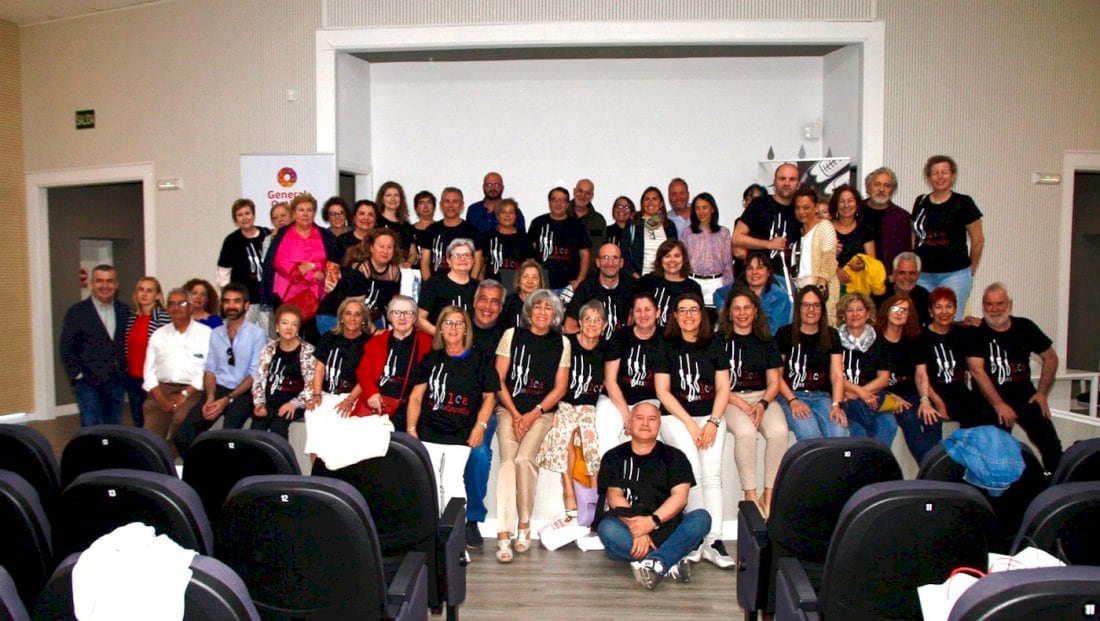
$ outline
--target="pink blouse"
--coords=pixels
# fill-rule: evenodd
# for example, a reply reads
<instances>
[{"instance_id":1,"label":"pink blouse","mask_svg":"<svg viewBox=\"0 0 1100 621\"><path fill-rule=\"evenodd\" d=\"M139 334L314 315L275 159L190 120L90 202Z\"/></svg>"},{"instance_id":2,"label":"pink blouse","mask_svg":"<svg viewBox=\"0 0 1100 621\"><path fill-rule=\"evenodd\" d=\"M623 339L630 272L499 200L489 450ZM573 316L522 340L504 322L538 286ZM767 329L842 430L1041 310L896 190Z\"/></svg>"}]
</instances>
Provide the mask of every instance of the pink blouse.
<instances>
[{"instance_id":1,"label":"pink blouse","mask_svg":"<svg viewBox=\"0 0 1100 621\"><path fill-rule=\"evenodd\" d=\"M284 300L290 299L307 288L311 288L320 300L324 295L324 279L318 279L317 273L324 274L327 256L319 229L315 225L304 238L292 224L285 234L278 248L274 261L274 293ZM312 261L315 269L303 275L299 269L299 264Z\"/></svg>"},{"instance_id":2,"label":"pink blouse","mask_svg":"<svg viewBox=\"0 0 1100 621\"><path fill-rule=\"evenodd\" d=\"M689 224L682 232L680 238L687 249L687 253L694 274L709 276L722 275L723 286L733 283L733 267L731 237L729 230L725 227L719 227L718 231L712 233L704 232L697 234L693 233Z\"/></svg>"}]
</instances>

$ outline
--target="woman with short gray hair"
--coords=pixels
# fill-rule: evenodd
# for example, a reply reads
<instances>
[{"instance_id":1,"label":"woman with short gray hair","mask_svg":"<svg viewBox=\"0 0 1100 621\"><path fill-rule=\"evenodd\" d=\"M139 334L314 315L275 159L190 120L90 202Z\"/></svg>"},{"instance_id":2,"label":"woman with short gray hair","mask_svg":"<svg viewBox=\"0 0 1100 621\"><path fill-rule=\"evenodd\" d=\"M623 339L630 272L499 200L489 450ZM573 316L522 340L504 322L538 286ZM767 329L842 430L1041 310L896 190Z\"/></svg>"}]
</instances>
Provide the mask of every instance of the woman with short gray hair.
<instances>
[{"instance_id":1,"label":"woman with short gray hair","mask_svg":"<svg viewBox=\"0 0 1100 621\"><path fill-rule=\"evenodd\" d=\"M473 312L473 302L479 281L472 277L475 257L475 246L473 241L467 238L457 238L450 242L446 249L448 269L435 272L428 281L422 284L419 296L419 317L416 325L418 329L434 337L436 330L435 324L439 313L445 306L452 305L460 308L469 315Z\"/></svg>"},{"instance_id":2,"label":"woman with short gray hair","mask_svg":"<svg viewBox=\"0 0 1100 621\"><path fill-rule=\"evenodd\" d=\"M540 289L527 296L521 317L520 326L506 330L498 344L495 367L502 383L497 395L498 439L501 457L497 494L498 539L496 557L503 564L514 559L511 538L513 526L516 530L515 552L526 552L530 547L530 521L535 498L538 474L535 458L544 438L550 429L559 402L568 389L571 352L569 340L560 334L564 313L561 301L550 290Z\"/></svg>"}]
</instances>

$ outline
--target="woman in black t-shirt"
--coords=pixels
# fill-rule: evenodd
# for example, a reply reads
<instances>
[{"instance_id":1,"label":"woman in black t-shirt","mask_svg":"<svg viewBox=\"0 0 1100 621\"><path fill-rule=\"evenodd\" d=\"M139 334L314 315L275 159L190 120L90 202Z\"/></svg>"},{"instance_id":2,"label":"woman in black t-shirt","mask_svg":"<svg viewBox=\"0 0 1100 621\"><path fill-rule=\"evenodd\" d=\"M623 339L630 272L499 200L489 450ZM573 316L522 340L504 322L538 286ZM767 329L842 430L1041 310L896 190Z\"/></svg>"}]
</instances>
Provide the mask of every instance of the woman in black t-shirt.
<instances>
[{"instance_id":1,"label":"woman in black t-shirt","mask_svg":"<svg viewBox=\"0 0 1100 621\"><path fill-rule=\"evenodd\" d=\"M557 405L568 389L571 348L568 339L560 334L564 311L561 302L550 290L540 289L529 295L524 305L520 326L505 331L498 344L495 365L501 384L496 412L498 418L497 433L501 457L497 491L498 546L497 559L501 562L509 562L513 559L510 538L511 529L516 528L516 552L526 552L530 546L530 520L535 499L538 473L535 457L552 424Z\"/></svg>"},{"instance_id":2,"label":"woman in black t-shirt","mask_svg":"<svg viewBox=\"0 0 1100 621\"><path fill-rule=\"evenodd\" d=\"M888 387L888 395L894 402L897 420L910 451L918 464L922 462L926 453L942 440L942 416L933 408L926 363L921 359L922 338L914 302L904 295L895 295L885 301L879 312L876 328L883 343L883 353L892 363L892 371Z\"/></svg>"},{"instance_id":3,"label":"woman in black t-shirt","mask_svg":"<svg viewBox=\"0 0 1100 621\"><path fill-rule=\"evenodd\" d=\"M702 545L703 556L721 568L731 568L734 563L722 544L723 504L721 474L722 454L725 434L722 430L724 413L729 402L730 364L723 340L714 336L707 311L700 295L689 293L677 297L670 306L671 317L659 352L654 382L662 413L661 440L685 453L700 484L689 493L687 510L705 508L712 518L711 530Z\"/></svg>"},{"instance_id":4,"label":"woman in black t-shirt","mask_svg":"<svg viewBox=\"0 0 1100 621\"><path fill-rule=\"evenodd\" d=\"M844 395L844 376L842 368L842 350L837 330L824 323L824 302L820 290L811 284L800 289L795 300L795 310L792 324L780 328L776 336L776 341L785 365L780 387L781 403L789 426L799 440L822 437L849 437L847 418L841 406Z\"/></svg>"},{"instance_id":5,"label":"woman in black t-shirt","mask_svg":"<svg viewBox=\"0 0 1100 621\"><path fill-rule=\"evenodd\" d=\"M373 331L373 327L369 320L369 311L361 301L349 298L342 302L337 312L338 322L336 328L322 335L314 353L315 361L312 398L306 403L306 409L320 416L335 415L346 417L350 415L361 393L361 388L357 381L356 372L362 356L364 346Z\"/></svg>"},{"instance_id":6,"label":"woman in black t-shirt","mask_svg":"<svg viewBox=\"0 0 1100 621\"><path fill-rule=\"evenodd\" d=\"M724 418L727 429L735 435L734 455L745 500L756 502L766 517L769 513L774 483L782 457L787 449L789 428L777 399L783 364L778 348L772 336L759 297L748 288L734 287L718 319L721 332L726 339L726 352L730 362L730 397ZM758 431L766 441L764 459L764 489L762 499L757 496L758 481L756 472Z\"/></svg>"},{"instance_id":7,"label":"woman in black t-shirt","mask_svg":"<svg viewBox=\"0 0 1100 621\"><path fill-rule=\"evenodd\" d=\"M357 370L357 379L362 392L352 416L382 415L390 417L394 428L400 430L405 429L408 398L416 376L415 371L432 347L432 337L415 329L416 302L407 296L395 295L388 305L387 316L391 329L379 331L366 343L361 361Z\"/></svg>"},{"instance_id":8,"label":"woman in black t-shirt","mask_svg":"<svg viewBox=\"0 0 1100 621\"><path fill-rule=\"evenodd\" d=\"M536 459L538 467L562 474L563 498L567 520L578 517L578 506L572 482L576 456L573 448L575 440L579 440L588 476L597 477L600 460L597 437L595 404L603 388L605 352L601 345L601 334L607 321L606 309L600 300L591 300L582 306L579 312L581 330L577 334L569 336L571 355L569 383L567 391L560 403L552 427L543 442Z\"/></svg>"},{"instance_id":9,"label":"woman in black t-shirt","mask_svg":"<svg viewBox=\"0 0 1100 621\"><path fill-rule=\"evenodd\" d=\"M865 267L862 261L854 258L861 253L873 258L877 258L873 235L861 217L862 199L858 190L853 186L846 184L836 189L829 201L829 213L837 238L837 278L843 287L851 280L844 268L849 267L854 271L862 271Z\"/></svg>"},{"instance_id":10,"label":"woman in black t-shirt","mask_svg":"<svg viewBox=\"0 0 1100 621\"><path fill-rule=\"evenodd\" d=\"M377 225L377 218L378 210L377 206L373 201L362 199L355 203L352 220L352 229L337 237L338 247L338 257L334 260L342 262L348 250L357 245L366 238L368 233Z\"/></svg>"},{"instance_id":11,"label":"woman in black t-shirt","mask_svg":"<svg viewBox=\"0 0 1100 621\"><path fill-rule=\"evenodd\" d=\"M478 282L472 275L475 258L475 246L473 240L466 238L456 238L447 245L446 252L449 269L435 272L429 280L423 284L419 294L419 318L416 325L418 329L434 336L436 323L440 309L450 305L456 306L469 314L473 309L473 304Z\"/></svg>"},{"instance_id":12,"label":"woman in black t-shirt","mask_svg":"<svg viewBox=\"0 0 1100 621\"><path fill-rule=\"evenodd\" d=\"M335 323L335 310L343 300L350 298L361 298L370 312L370 318L377 328L385 327L384 313L390 299L400 291L401 278L398 234L391 230L379 227L371 230L361 243L347 250L337 281L326 280L327 295L319 302L317 318L318 329L322 332L331 330Z\"/></svg>"},{"instance_id":13,"label":"woman in black t-shirt","mask_svg":"<svg viewBox=\"0 0 1100 621\"><path fill-rule=\"evenodd\" d=\"M464 472L470 449L481 445L495 403L494 392L499 389L499 380L494 371L472 350L473 332L469 317L461 308L449 306L440 311L432 351L423 360L418 369L409 399L406 432L422 440L431 458L436 477L445 498L465 498Z\"/></svg>"},{"instance_id":14,"label":"woman in black t-shirt","mask_svg":"<svg viewBox=\"0 0 1100 621\"><path fill-rule=\"evenodd\" d=\"M841 323L838 332L843 349L842 367L844 375L844 399L842 407L848 419L851 435L855 437L871 437L890 447L897 430L897 421L892 413L878 413L878 409L882 404L893 367L884 355L882 342L871 323L875 313L874 304L866 294L854 293L841 298L837 306L837 314Z\"/></svg>"},{"instance_id":15,"label":"woman in black t-shirt","mask_svg":"<svg viewBox=\"0 0 1100 621\"><path fill-rule=\"evenodd\" d=\"M653 381L661 337L656 325L657 306L652 294L646 291L633 294L631 305L631 325L624 326L610 342L604 371L606 399L599 399L597 406L597 435L599 439L601 456L625 440L625 434L633 407L644 400L658 404Z\"/></svg>"},{"instance_id":16,"label":"woman in black t-shirt","mask_svg":"<svg viewBox=\"0 0 1100 621\"><path fill-rule=\"evenodd\" d=\"M663 330L672 320L669 309L672 301L685 294L694 294L702 298L702 291L698 283L691 279L692 268L685 245L678 239L665 240L658 248L653 265L653 271L640 279L636 291L649 291L656 301L658 309L657 325L659 330Z\"/></svg>"},{"instance_id":17,"label":"woman in black t-shirt","mask_svg":"<svg viewBox=\"0 0 1100 621\"><path fill-rule=\"evenodd\" d=\"M914 249L922 261L919 285L929 291L941 286L948 287L955 292L958 301L955 321L962 321L965 307L971 291L974 275L978 269L984 246L982 214L971 197L953 192L953 186L957 178L958 168L954 160L946 155L936 155L929 158L924 167L924 175L933 192L917 197L912 210L912 224L914 235Z\"/></svg>"},{"instance_id":18,"label":"woman in black t-shirt","mask_svg":"<svg viewBox=\"0 0 1100 621\"><path fill-rule=\"evenodd\" d=\"M516 201L510 198L501 200L495 209L498 225L478 240L478 249L484 258L478 280L491 279L510 284L516 271L524 260L531 256L531 248L525 235L519 231L516 225L518 209Z\"/></svg>"},{"instance_id":19,"label":"woman in black t-shirt","mask_svg":"<svg viewBox=\"0 0 1100 621\"><path fill-rule=\"evenodd\" d=\"M409 251L413 243L414 230L409 221L409 210L405 193L402 186L394 181L387 181L380 186L376 194L376 203L378 207L376 222L377 226L386 228L393 231L398 235L395 253L398 259L397 263L403 267L411 267L408 257Z\"/></svg>"},{"instance_id":20,"label":"woman in black t-shirt","mask_svg":"<svg viewBox=\"0 0 1100 621\"><path fill-rule=\"evenodd\" d=\"M969 388L966 354L968 329L955 322L957 307L957 297L952 289L941 287L932 291L929 297L929 308L933 321L924 329L924 339L920 357L927 366L931 390L929 395L936 410L947 419L957 421L962 428L997 424L997 418L985 401Z\"/></svg>"},{"instance_id":21,"label":"woman in black t-shirt","mask_svg":"<svg viewBox=\"0 0 1100 621\"><path fill-rule=\"evenodd\" d=\"M515 272L512 287L512 292L508 293L505 299L499 320L506 329L518 326L526 300L530 294L537 290L548 288L548 282L542 265L533 259L525 259Z\"/></svg>"}]
</instances>

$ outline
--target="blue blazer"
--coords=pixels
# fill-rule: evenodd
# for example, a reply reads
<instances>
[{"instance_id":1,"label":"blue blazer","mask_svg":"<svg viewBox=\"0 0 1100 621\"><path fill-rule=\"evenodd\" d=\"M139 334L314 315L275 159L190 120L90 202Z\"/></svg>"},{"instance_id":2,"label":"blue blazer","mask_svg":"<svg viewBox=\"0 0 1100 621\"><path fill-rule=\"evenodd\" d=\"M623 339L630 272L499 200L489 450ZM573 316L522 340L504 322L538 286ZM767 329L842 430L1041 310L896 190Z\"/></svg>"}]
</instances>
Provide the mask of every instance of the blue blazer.
<instances>
[{"instance_id":1,"label":"blue blazer","mask_svg":"<svg viewBox=\"0 0 1100 621\"><path fill-rule=\"evenodd\" d=\"M624 256L624 266L623 273L630 275L636 273L640 275L643 273L644 251L644 223L631 223L623 232L619 244ZM675 225L667 218L663 227L667 239L678 239Z\"/></svg>"},{"instance_id":2,"label":"blue blazer","mask_svg":"<svg viewBox=\"0 0 1100 621\"><path fill-rule=\"evenodd\" d=\"M68 308L65 316L60 337L60 356L67 373L70 383L75 383L78 377L89 384L98 386L114 384L122 386L126 377L125 338L128 317L132 310L125 304L114 300L115 320L115 335L109 335L95 308L93 298L89 298Z\"/></svg>"}]
</instances>

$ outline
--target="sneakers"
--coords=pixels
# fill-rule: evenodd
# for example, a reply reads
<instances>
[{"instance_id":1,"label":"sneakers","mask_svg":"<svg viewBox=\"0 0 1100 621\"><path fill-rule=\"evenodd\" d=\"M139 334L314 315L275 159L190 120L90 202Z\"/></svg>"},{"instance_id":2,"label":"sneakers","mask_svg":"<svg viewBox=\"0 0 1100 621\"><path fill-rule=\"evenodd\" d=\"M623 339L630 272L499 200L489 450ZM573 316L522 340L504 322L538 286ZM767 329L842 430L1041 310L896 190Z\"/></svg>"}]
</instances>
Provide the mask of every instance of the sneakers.
<instances>
[{"instance_id":1,"label":"sneakers","mask_svg":"<svg viewBox=\"0 0 1100 621\"><path fill-rule=\"evenodd\" d=\"M653 590L663 577L661 571L663 568L658 560L654 559L647 559L640 561L634 561L630 563L632 572L636 581L648 590Z\"/></svg>"},{"instance_id":2,"label":"sneakers","mask_svg":"<svg viewBox=\"0 0 1100 621\"><path fill-rule=\"evenodd\" d=\"M706 542L701 548L702 556L721 569L727 569L733 567L736 563L728 553L725 548L724 543L719 539L717 539L707 546Z\"/></svg>"},{"instance_id":3,"label":"sneakers","mask_svg":"<svg viewBox=\"0 0 1100 621\"><path fill-rule=\"evenodd\" d=\"M484 541L479 529L479 526L477 522L466 522L466 548L472 550L483 550Z\"/></svg>"},{"instance_id":4,"label":"sneakers","mask_svg":"<svg viewBox=\"0 0 1100 621\"><path fill-rule=\"evenodd\" d=\"M683 560L685 560L691 563L699 563L702 559L702 550L705 544L702 545L686 555Z\"/></svg>"},{"instance_id":5,"label":"sneakers","mask_svg":"<svg viewBox=\"0 0 1100 621\"><path fill-rule=\"evenodd\" d=\"M691 565L686 558L679 561L668 571L667 576L668 577L677 582L684 583L689 583L691 576Z\"/></svg>"}]
</instances>

